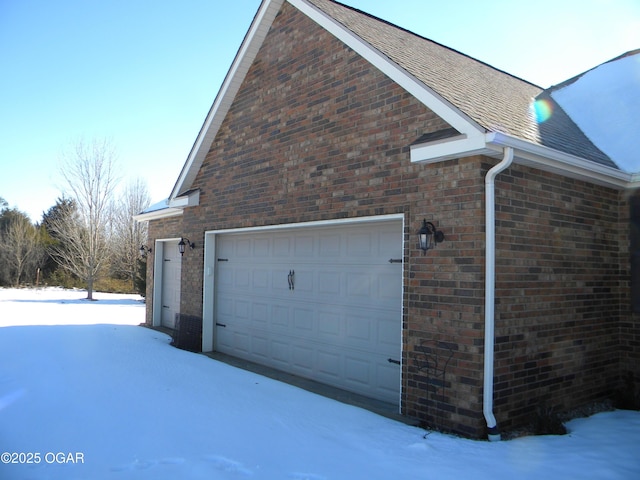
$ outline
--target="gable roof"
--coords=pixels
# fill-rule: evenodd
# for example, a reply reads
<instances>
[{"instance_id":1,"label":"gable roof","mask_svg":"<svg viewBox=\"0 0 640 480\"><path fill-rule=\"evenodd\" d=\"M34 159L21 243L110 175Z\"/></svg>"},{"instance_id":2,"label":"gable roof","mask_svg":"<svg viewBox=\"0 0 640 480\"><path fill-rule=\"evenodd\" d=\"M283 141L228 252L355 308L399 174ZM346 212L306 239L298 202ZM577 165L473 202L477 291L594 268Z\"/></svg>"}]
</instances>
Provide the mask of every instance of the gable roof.
<instances>
[{"instance_id":1,"label":"gable roof","mask_svg":"<svg viewBox=\"0 0 640 480\"><path fill-rule=\"evenodd\" d=\"M423 83L427 85L488 132L501 132L534 143L581 156L589 160L616 168L615 164L586 137L580 129L560 107L556 106L555 116L540 124L531 105L537 97L547 98L543 89L531 83L504 72L473 58L365 13L329 0L308 0L355 33Z\"/></svg>"},{"instance_id":2,"label":"gable roof","mask_svg":"<svg viewBox=\"0 0 640 480\"><path fill-rule=\"evenodd\" d=\"M539 87L456 51L365 13L331 0L286 0L370 62L451 125L459 135L449 134L435 142L412 146L412 161L435 161L481 153L499 157L503 146L517 147L516 158L555 171L565 171L572 175L621 188L638 179L619 171L614 162L587 137L549 93ZM170 203L190 189L221 124L274 19L285 0L263 0L203 125L169 198ZM555 113L549 120L539 123L532 105L535 99L547 102Z\"/></svg>"}]
</instances>

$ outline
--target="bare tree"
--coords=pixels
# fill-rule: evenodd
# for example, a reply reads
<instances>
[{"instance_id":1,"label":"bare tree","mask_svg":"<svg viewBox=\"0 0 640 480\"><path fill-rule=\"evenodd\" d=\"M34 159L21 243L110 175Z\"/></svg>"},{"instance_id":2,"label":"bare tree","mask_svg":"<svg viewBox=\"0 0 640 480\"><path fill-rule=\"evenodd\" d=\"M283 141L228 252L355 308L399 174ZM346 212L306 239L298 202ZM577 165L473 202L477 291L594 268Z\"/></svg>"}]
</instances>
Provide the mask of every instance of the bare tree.
<instances>
[{"instance_id":1,"label":"bare tree","mask_svg":"<svg viewBox=\"0 0 640 480\"><path fill-rule=\"evenodd\" d=\"M16 210L11 210L9 216L5 211L3 216L8 218L0 233L0 246L3 262L7 268L13 284L17 287L26 276L31 277L44 261L44 249L40 237L40 230L34 226L26 215Z\"/></svg>"},{"instance_id":2,"label":"bare tree","mask_svg":"<svg viewBox=\"0 0 640 480\"><path fill-rule=\"evenodd\" d=\"M147 222L137 222L133 219L134 215L138 214L148 207L150 203L150 198L146 182L139 178L133 180L125 187L115 211L113 222L113 229L115 252L112 266L115 273L124 276L130 280L133 289L138 269L138 264L141 245L145 243L147 238Z\"/></svg>"},{"instance_id":3,"label":"bare tree","mask_svg":"<svg viewBox=\"0 0 640 480\"><path fill-rule=\"evenodd\" d=\"M92 300L95 281L110 259L112 251L110 247L112 214L113 210L113 194L119 180L116 170L115 151L111 143L104 139L95 139L88 143L83 140L77 141L72 148L63 154L60 172L66 184L67 189L66 196L74 201L76 209L71 213L52 220L49 227L53 236L66 239L63 245L57 242L49 247L50 255L64 268L85 282L87 289L87 299Z\"/></svg>"}]
</instances>

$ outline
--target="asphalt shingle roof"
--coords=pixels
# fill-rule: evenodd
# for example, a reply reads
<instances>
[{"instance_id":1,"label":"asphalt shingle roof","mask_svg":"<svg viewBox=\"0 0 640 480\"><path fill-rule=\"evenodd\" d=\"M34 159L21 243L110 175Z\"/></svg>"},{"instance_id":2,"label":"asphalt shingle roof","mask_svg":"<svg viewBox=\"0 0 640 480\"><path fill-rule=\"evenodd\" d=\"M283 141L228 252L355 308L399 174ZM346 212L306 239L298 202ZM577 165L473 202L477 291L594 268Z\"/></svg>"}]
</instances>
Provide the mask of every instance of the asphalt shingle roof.
<instances>
[{"instance_id":1,"label":"asphalt shingle roof","mask_svg":"<svg viewBox=\"0 0 640 480\"><path fill-rule=\"evenodd\" d=\"M525 140L588 159L601 164L616 167L612 160L594 145L554 100L540 87L490 66L480 61L363 12L330 0L308 0L315 6L348 29L461 111L487 131L501 132ZM535 98L544 99L552 105L553 114L546 122L538 123L531 106Z\"/></svg>"}]
</instances>

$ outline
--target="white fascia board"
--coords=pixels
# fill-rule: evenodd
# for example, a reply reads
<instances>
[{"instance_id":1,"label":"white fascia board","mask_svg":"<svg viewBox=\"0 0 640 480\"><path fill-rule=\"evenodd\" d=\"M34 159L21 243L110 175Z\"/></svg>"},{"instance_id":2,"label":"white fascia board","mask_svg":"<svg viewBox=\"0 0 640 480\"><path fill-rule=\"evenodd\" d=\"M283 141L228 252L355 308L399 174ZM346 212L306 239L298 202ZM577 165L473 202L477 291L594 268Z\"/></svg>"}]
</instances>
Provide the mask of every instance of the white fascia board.
<instances>
[{"instance_id":1,"label":"white fascia board","mask_svg":"<svg viewBox=\"0 0 640 480\"><path fill-rule=\"evenodd\" d=\"M500 148L508 146L514 148L516 155L514 162L547 171L558 173L566 176L617 189L623 189L631 187L632 175L612 167L607 166L547 147L539 145L501 133L493 132L486 135L487 146Z\"/></svg>"},{"instance_id":2,"label":"white fascia board","mask_svg":"<svg viewBox=\"0 0 640 480\"><path fill-rule=\"evenodd\" d=\"M169 204L170 207L183 208L188 207L195 206L199 205L200 190L194 190L188 194L170 199Z\"/></svg>"},{"instance_id":3,"label":"white fascia board","mask_svg":"<svg viewBox=\"0 0 640 480\"><path fill-rule=\"evenodd\" d=\"M429 164L443 161L453 158L462 158L480 154L492 157L500 157L504 147L512 147L515 153L514 163L524 165L605 186L617 189L640 188L640 175L632 175L612 167L607 166L547 147L539 145L499 132L491 132L484 135L475 136L470 138L461 136L429 143L414 145L410 147L411 161Z\"/></svg>"},{"instance_id":4,"label":"white fascia board","mask_svg":"<svg viewBox=\"0 0 640 480\"><path fill-rule=\"evenodd\" d=\"M286 0L337 38L347 45L412 95L458 131L471 137L475 136L479 133L485 133L486 130L430 88L354 33L338 22L305 0Z\"/></svg>"},{"instance_id":5,"label":"white fascia board","mask_svg":"<svg viewBox=\"0 0 640 480\"><path fill-rule=\"evenodd\" d=\"M212 230L205 231L205 235L212 234L228 234L254 232L267 232L288 229L307 228L331 226L337 226L375 222L380 222L392 220L404 220L404 214L387 214L383 215L358 217L333 219L329 220L313 221L292 223L271 225L252 227L246 227Z\"/></svg>"},{"instance_id":6,"label":"white fascia board","mask_svg":"<svg viewBox=\"0 0 640 480\"><path fill-rule=\"evenodd\" d=\"M209 112L173 189L169 198L174 199L183 191L190 188L200 168L235 97L270 27L284 0L265 0L261 5L240 47Z\"/></svg>"},{"instance_id":7,"label":"white fascia board","mask_svg":"<svg viewBox=\"0 0 640 480\"><path fill-rule=\"evenodd\" d=\"M154 211L146 213L139 214L133 216L133 219L138 222L142 222L147 221L178 216L183 214L183 208L173 208L169 207L164 209Z\"/></svg>"},{"instance_id":8,"label":"white fascia board","mask_svg":"<svg viewBox=\"0 0 640 480\"><path fill-rule=\"evenodd\" d=\"M418 144L410 146L410 156L411 162L434 163L446 160L480 154L491 154L495 152L487 148L484 134L468 137L465 135L459 136L448 140L444 140L422 144Z\"/></svg>"}]
</instances>

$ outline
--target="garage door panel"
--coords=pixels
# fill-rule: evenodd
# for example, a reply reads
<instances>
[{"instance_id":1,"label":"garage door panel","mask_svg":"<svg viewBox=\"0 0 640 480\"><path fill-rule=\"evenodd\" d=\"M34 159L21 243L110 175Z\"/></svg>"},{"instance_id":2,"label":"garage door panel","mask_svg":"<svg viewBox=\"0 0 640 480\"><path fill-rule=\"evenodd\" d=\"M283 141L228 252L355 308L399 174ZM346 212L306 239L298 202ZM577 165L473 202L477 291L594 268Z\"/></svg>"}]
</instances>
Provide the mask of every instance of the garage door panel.
<instances>
[{"instance_id":1,"label":"garage door panel","mask_svg":"<svg viewBox=\"0 0 640 480\"><path fill-rule=\"evenodd\" d=\"M268 329L269 315L270 307L268 303L264 302L253 302L251 316L252 324L258 328Z\"/></svg>"},{"instance_id":2,"label":"garage door panel","mask_svg":"<svg viewBox=\"0 0 640 480\"><path fill-rule=\"evenodd\" d=\"M342 250L341 249L341 235L334 233L323 233L318 235L318 253L320 257L329 261L340 259Z\"/></svg>"},{"instance_id":3,"label":"garage door panel","mask_svg":"<svg viewBox=\"0 0 640 480\"><path fill-rule=\"evenodd\" d=\"M221 296L217 302L218 314L217 313L218 318L227 318L232 317L233 313L233 304L234 302L232 298Z\"/></svg>"},{"instance_id":4,"label":"garage door panel","mask_svg":"<svg viewBox=\"0 0 640 480\"><path fill-rule=\"evenodd\" d=\"M397 394L397 390L389 387L394 384L397 374L397 366L388 362L386 364L382 363L378 363L375 365L376 371L375 377L376 381L375 387L378 392L385 392L384 395L391 396Z\"/></svg>"},{"instance_id":5,"label":"garage door panel","mask_svg":"<svg viewBox=\"0 0 640 480\"><path fill-rule=\"evenodd\" d=\"M290 344L281 341L273 340L271 342L271 357L269 365L286 370L290 363L289 353L290 349Z\"/></svg>"},{"instance_id":6,"label":"garage door panel","mask_svg":"<svg viewBox=\"0 0 640 480\"><path fill-rule=\"evenodd\" d=\"M372 381L371 369L372 367L371 362L366 359L349 355L346 355L345 362L345 378L348 383L352 385L357 385L357 388L369 388Z\"/></svg>"},{"instance_id":7,"label":"garage door panel","mask_svg":"<svg viewBox=\"0 0 640 480\"><path fill-rule=\"evenodd\" d=\"M271 272L267 269L263 268L261 269L254 269L252 273L252 287L256 293L267 293L269 289L270 283L270 276Z\"/></svg>"},{"instance_id":8,"label":"garage door panel","mask_svg":"<svg viewBox=\"0 0 640 480\"><path fill-rule=\"evenodd\" d=\"M294 336L304 338L313 338L314 328L316 323L314 320L314 311L308 308L302 308L298 307L293 309L293 324L294 330L293 332Z\"/></svg>"},{"instance_id":9,"label":"garage door panel","mask_svg":"<svg viewBox=\"0 0 640 480\"><path fill-rule=\"evenodd\" d=\"M331 382L337 382L343 375L341 367L343 362L340 354L334 351L319 349L317 353L317 365L319 376L326 381L327 379Z\"/></svg>"},{"instance_id":10,"label":"garage door panel","mask_svg":"<svg viewBox=\"0 0 640 480\"><path fill-rule=\"evenodd\" d=\"M296 345L292 345L292 364L294 368L304 371L304 376L308 377L313 375L313 368L315 360L306 347Z\"/></svg>"},{"instance_id":11,"label":"garage door panel","mask_svg":"<svg viewBox=\"0 0 640 480\"><path fill-rule=\"evenodd\" d=\"M251 277L252 269L248 267L241 267L234 270L233 285L234 289L248 289L251 285L250 281Z\"/></svg>"},{"instance_id":12,"label":"garage door panel","mask_svg":"<svg viewBox=\"0 0 640 480\"><path fill-rule=\"evenodd\" d=\"M252 343L251 350L252 356L256 357L256 360L260 360L264 361L268 360L269 356L269 340L267 335L252 335Z\"/></svg>"},{"instance_id":13,"label":"garage door panel","mask_svg":"<svg viewBox=\"0 0 640 480\"><path fill-rule=\"evenodd\" d=\"M331 271L318 271L317 276L318 293L322 296L329 296L329 298L334 298L340 295L341 290L342 276L341 272L333 270Z\"/></svg>"},{"instance_id":14,"label":"garage door panel","mask_svg":"<svg viewBox=\"0 0 640 480\"><path fill-rule=\"evenodd\" d=\"M335 342L339 341L343 330L342 326L344 322L340 311L330 311L325 309L318 312L318 338L323 339L329 342Z\"/></svg>"},{"instance_id":15,"label":"garage door panel","mask_svg":"<svg viewBox=\"0 0 640 480\"><path fill-rule=\"evenodd\" d=\"M287 306L277 304L272 306L272 314L269 320L270 326L275 332L282 329L286 332L289 328L290 324L290 313L289 315L290 308Z\"/></svg>"},{"instance_id":16,"label":"garage door panel","mask_svg":"<svg viewBox=\"0 0 640 480\"><path fill-rule=\"evenodd\" d=\"M402 228L400 220L373 224L335 227L321 227L261 233L221 235L216 239L217 257L227 260L216 265L216 322L227 325L216 329L215 348L220 351L369 396L397 403L400 390L400 365L388 363L389 358L400 359L401 338L402 264L389 264L389 258L402 258ZM293 290L288 281L289 272L295 272Z\"/></svg>"},{"instance_id":17,"label":"garage door panel","mask_svg":"<svg viewBox=\"0 0 640 480\"><path fill-rule=\"evenodd\" d=\"M315 237L311 235L299 234L294 237L294 253L293 251L295 257L306 258L314 256L314 251Z\"/></svg>"},{"instance_id":18,"label":"garage door panel","mask_svg":"<svg viewBox=\"0 0 640 480\"><path fill-rule=\"evenodd\" d=\"M235 349L239 352L246 355L251 353L251 336L249 332L236 331L232 331L232 343Z\"/></svg>"},{"instance_id":19,"label":"garage door panel","mask_svg":"<svg viewBox=\"0 0 640 480\"><path fill-rule=\"evenodd\" d=\"M390 303L397 301L399 294L401 297L402 290L402 286L398 284L397 275L390 272L379 272L376 277L376 299L385 300Z\"/></svg>"},{"instance_id":20,"label":"garage door panel","mask_svg":"<svg viewBox=\"0 0 640 480\"><path fill-rule=\"evenodd\" d=\"M250 257L252 253L252 246L254 242L255 244L256 239L248 238L238 238L233 247L229 253L231 255L239 257Z\"/></svg>"},{"instance_id":21,"label":"garage door panel","mask_svg":"<svg viewBox=\"0 0 640 480\"><path fill-rule=\"evenodd\" d=\"M371 344L373 335L372 328L372 321L370 318L356 315L351 315L347 321L346 335L348 343L355 346L359 345L364 348Z\"/></svg>"},{"instance_id":22,"label":"garage door panel","mask_svg":"<svg viewBox=\"0 0 640 480\"><path fill-rule=\"evenodd\" d=\"M378 329L377 341L379 345L379 350L384 353L385 352L390 355L398 354L398 345L397 340L401 335L401 326L393 319L387 317L381 318L375 323Z\"/></svg>"},{"instance_id":23,"label":"garage door panel","mask_svg":"<svg viewBox=\"0 0 640 480\"><path fill-rule=\"evenodd\" d=\"M268 238L256 238L252 243L252 256L259 258L267 258L271 256L271 240Z\"/></svg>"},{"instance_id":24,"label":"garage door panel","mask_svg":"<svg viewBox=\"0 0 640 480\"><path fill-rule=\"evenodd\" d=\"M289 258L291 255L291 238L287 236L277 236L273 238L273 256L276 258Z\"/></svg>"},{"instance_id":25,"label":"garage door panel","mask_svg":"<svg viewBox=\"0 0 640 480\"><path fill-rule=\"evenodd\" d=\"M367 233L354 232L346 237L346 254L351 257L369 258L373 256L373 239L371 234Z\"/></svg>"}]
</instances>

